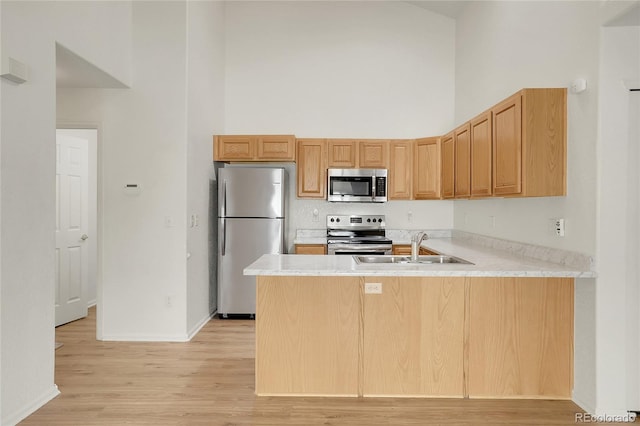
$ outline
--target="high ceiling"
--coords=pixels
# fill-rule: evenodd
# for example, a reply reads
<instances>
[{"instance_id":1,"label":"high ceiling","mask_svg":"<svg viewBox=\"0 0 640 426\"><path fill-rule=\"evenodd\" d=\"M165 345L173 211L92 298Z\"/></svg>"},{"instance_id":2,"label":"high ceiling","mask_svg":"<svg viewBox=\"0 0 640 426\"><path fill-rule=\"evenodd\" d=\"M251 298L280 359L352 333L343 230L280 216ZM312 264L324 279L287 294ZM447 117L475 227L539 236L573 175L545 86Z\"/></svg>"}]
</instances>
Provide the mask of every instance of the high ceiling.
<instances>
[{"instance_id":1,"label":"high ceiling","mask_svg":"<svg viewBox=\"0 0 640 426\"><path fill-rule=\"evenodd\" d=\"M456 19L469 2L469 1L456 0L444 1L417 0L415 1L410 1L406 2L414 5L451 18Z\"/></svg>"}]
</instances>

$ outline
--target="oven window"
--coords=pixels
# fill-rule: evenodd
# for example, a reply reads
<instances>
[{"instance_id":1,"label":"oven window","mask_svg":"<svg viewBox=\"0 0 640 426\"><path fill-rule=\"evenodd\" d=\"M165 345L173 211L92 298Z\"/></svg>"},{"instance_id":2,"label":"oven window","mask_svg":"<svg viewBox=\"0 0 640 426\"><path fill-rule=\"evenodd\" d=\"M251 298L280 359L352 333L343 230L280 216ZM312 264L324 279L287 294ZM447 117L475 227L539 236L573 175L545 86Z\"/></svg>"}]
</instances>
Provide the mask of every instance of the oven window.
<instances>
[{"instance_id":1,"label":"oven window","mask_svg":"<svg viewBox=\"0 0 640 426\"><path fill-rule=\"evenodd\" d=\"M371 178L367 177L332 177L330 181L330 194L335 195L369 196L372 196L371 185Z\"/></svg>"}]
</instances>

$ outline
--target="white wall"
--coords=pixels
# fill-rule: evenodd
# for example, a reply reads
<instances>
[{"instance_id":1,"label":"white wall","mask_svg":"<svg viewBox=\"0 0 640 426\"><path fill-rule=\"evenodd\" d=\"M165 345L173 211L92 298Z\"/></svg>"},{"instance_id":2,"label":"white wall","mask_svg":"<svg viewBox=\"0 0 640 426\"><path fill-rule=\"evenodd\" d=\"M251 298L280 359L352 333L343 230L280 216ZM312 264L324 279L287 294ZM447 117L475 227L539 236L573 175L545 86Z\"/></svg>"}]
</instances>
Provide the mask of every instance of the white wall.
<instances>
[{"instance_id":1,"label":"white wall","mask_svg":"<svg viewBox=\"0 0 640 426\"><path fill-rule=\"evenodd\" d=\"M631 189L627 181L638 160L628 158L629 149L628 128L628 100L621 100L620 73L629 71L638 75L638 33L613 36L605 32L600 46L601 17L605 14L616 15L596 2L471 2L457 23L456 55L456 125L523 87L566 87L577 77L587 78L588 88L585 93L568 95L568 179L567 196L523 199L496 199L477 201L455 201L454 220L456 229L586 253L596 257L597 280L576 280L575 365L574 401L593 414L624 414L628 385L626 376L636 371L628 362L637 363L637 351L630 355L625 340L629 335L627 294L638 285L628 280L628 261L635 262L628 255L628 232L637 229L637 212L629 211ZM565 217L567 229L565 238L556 238L548 228L548 218ZM612 88L612 76L606 75L615 69L617 89ZM497 218L495 227L491 226L490 216Z\"/></svg>"},{"instance_id":2,"label":"white wall","mask_svg":"<svg viewBox=\"0 0 640 426\"><path fill-rule=\"evenodd\" d=\"M456 53L456 124L460 124L518 90L527 87L568 87L570 82L577 77L587 78L588 90L580 94L568 93L568 133L567 196L534 198L456 201L454 207L454 224L457 229L513 240L570 250L594 256L596 245L596 151L597 129L599 7L597 2L503 2L471 2L457 22ZM591 413L596 412L598 383L595 378L597 341L594 328L595 324L597 283L592 280L576 280L575 311L574 401ZM549 225L550 218L565 218L566 235L563 239L554 236Z\"/></svg>"},{"instance_id":3,"label":"white wall","mask_svg":"<svg viewBox=\"0 0 640 426\"><path fill-rule=\"evenodd\" d=\"M2 424L14 424L58 393L54 382L54 244L55 200L54 182L55 170L55 41L59 41L73 51L81 51L87 60L121 80L127 81L130 71L130 3L97 3L95 7L73 2L4 2L0 3L1 13L2 61L9 55L29 66L29 81L19 86L2 79L0 156L0 203L2 210L0 226L1 262L0 290L1 318L1 354L0 405L2 409Z\"/></svg>"},{"instance_id":4,"label":"white wall","mask_svg":"<svg viewBox=\"0 0 640 426\"><path fill-rule=\"evenodd\" d=\"M187 114L187 217L189 221L187 232L187 249L190 255L187 265L187 329L190 336L209 317L215 306L210 306L209 287L209 182L214 176L212 163L213 153L212 135L224 132L224 5L220 2L188 2L187 7L187 87L188 93ZM193 227L190 220L192 215L198 215L198 225Z\"/></svg>"},{"instance_id":5,"label":"white wall","mask_svg":"<svg viewBox=\"0 0 640 426\"><path fill-rule=\"evenodd\" d=\"M598 25L598 4L594 2L513 2L498 2L472 2L464 11L457 24L456 52L456 125L465 121L522 88L529 87L568 87L571 81L579 76L588 80L588 90L580 94L568 93L568 163L567 196L518 199L496 199L477 201L456 201L455 206L455 228L508 239L581 252L594 255L595 237L593 230L595 225L595 147L597 131ZM553 218L565 218L566 236L560 239L553 234L548 221ZM495 216L495 228L490 219Z\"/></svg>"},{"instance_id":6,"label":"white wall","mask_svg":"<svg viewBox=\"0 0 640 426\"><path fill-rule=\"evenodd\" d=\"M187 123L186 103L187 97L186 2L133 2L133 75L131 89L110 89L104 90L78 89L58 90L58 120L74 122L100 122L103 133L99 160L102 166L102 282L99 291L99 337L108 340L186 340L187 296L186 276L187 230ZM126 183L140 183L144 188L139 196L128 196L123 189Z\"/></svg>"},{"instance_id":7,"label":"white wall","mask_svg":"<svg viewBox=\"0 0 640 426\"><path fill-rule=\"evenodd\" d=\"M640 81L640 28L636 27L603 27L601 36L600 99L598 158L598 185L599 211L597 225L597 242L598 284L596 288L596 338L598 342L596 380L598 384L597 410L622 412L640 407L640 399L638 391L638 362L640 355L638 348L638 303L640 299L638 291L639 188L638 173L639 155L637 134L631 133L631 126L637 126L638 115L631 116L631 97L638 94L631 94L623 82L632 80L636 82ZM633 406L629 406L632 398L636 401Z\"/></svg>"},{"instance_id":8,"label":"white wall","mask_svg":"<svg viewBox=\"0 0 640 426\"><path fill-rule=\"evenodd\" d=\"M454 78L455 74L454 49L455 24L453 20L403 2L229 2L226 7L226 34L225 133L292 133L299 137L410 138L442 134L453 125ZM320 201L299 200L292 196L289 225L290 235L297 228L324 228L324 217L330 213L385 213L394 216L388 226L396 228L451 228L452 204L448 202L389 202L382 206L367 204L330 204ZM313 222L312 212L315 207L320 211L320 222ZM404 221L408 211L413 211L413 222Z\"/></svg>"}]
</instances>

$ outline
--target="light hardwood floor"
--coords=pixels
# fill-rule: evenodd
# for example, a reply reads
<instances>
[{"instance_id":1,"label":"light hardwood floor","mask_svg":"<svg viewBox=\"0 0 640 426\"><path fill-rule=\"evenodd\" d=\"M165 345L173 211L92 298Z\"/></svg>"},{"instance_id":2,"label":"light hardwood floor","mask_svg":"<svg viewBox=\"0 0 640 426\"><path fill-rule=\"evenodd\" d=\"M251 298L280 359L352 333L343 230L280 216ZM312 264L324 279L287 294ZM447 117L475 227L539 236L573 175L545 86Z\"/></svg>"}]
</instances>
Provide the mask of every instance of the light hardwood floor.
<instances>
[{"instance_id":1,"label":"light hardwood floor","mask_svg":"<svg viewBox=\"0 0 640 426\"><path fill-rule=\"evenodd\" d=\"M254 322L241 320L212 320L189 343L155 343L101 342L95 341L95 309L91 309L89 317L58 328L55 340L64 344L56 353L55 381L61 392L59 396L23 421L22 425L112 425L135 424L178 425L457 425L573 425L578 407L570 401L516 400L412 399L388 398L318 398L258 397L254 396Z\"/></svg>"}]
</instances>

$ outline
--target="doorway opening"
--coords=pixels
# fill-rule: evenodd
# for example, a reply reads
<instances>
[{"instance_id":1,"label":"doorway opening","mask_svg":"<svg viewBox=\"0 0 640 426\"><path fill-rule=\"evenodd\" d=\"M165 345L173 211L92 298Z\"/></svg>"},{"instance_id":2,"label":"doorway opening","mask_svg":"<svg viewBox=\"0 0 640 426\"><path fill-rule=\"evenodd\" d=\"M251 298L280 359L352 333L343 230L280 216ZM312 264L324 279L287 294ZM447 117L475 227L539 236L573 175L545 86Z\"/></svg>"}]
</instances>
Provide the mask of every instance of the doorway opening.
<instances>
[{"instance_id":1,"label":"doorway opening","mask_svg":"<svg viewBox=\"0 0 640 426\"><path fill-rule=\"evenodd\" d=\"M98 244L97 221L97 146L98 132L97 128L64 128L56 129L56 269L55 292L55 327L87 316L88 308L98 303L97 278L97 254Z\"/></svg>"}]
</instances>

